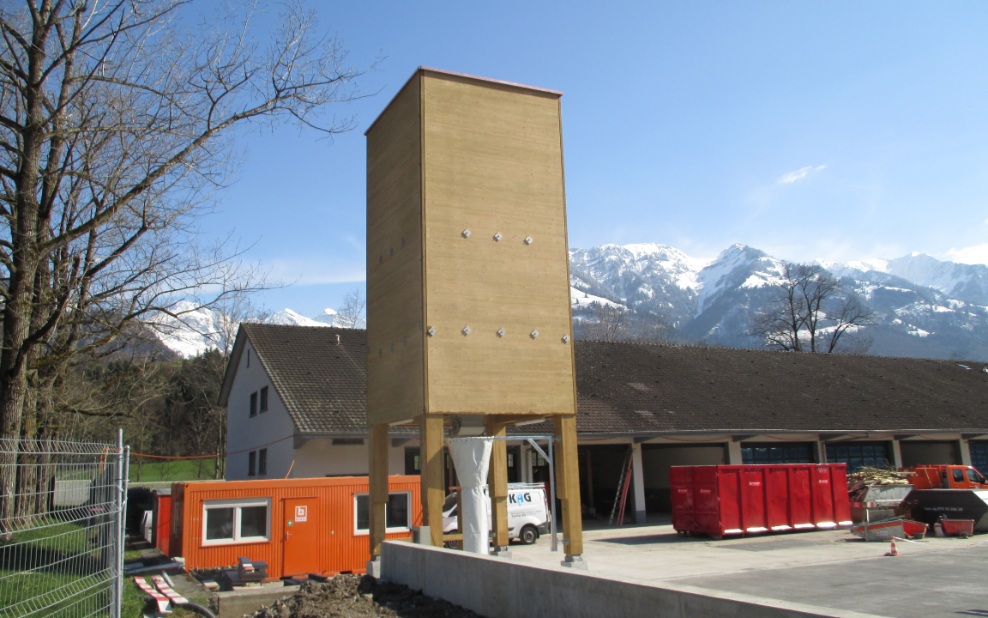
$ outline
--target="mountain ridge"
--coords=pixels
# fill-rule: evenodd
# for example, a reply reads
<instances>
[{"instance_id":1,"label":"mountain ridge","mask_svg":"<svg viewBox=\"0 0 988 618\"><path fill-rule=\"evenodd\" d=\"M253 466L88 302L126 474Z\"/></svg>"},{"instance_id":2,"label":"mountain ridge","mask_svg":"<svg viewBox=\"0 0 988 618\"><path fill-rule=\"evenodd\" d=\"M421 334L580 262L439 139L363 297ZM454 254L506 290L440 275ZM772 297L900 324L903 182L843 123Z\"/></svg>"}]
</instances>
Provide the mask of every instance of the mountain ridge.
<instances>
[{"instance_id":1,"label":"mountain ridge","mask_svg":"<svg viewBox=\"0 0 988 618\"><path fill-rule=\"evenodd\" d=\"M602 307L628 315L641 324L662 324L662 339L674 343L750 348L765 347L750 333L752 317L778 293L784 261L743 243L729 246L713 259L696 259L673 247L652 242L621 245L612 244L570 249L570 283L574 329L579 337L589 335ZM843 263L814 261L836 277L845 291L855 294L874 313L875 321L855 334L862 341L871 341L866 353L875 355L957 359L988 362L988 266L945 262L919 252L890 260L862 260ZM231 331L228 317L208 309L192 311L178 324L159 317L155 330L164 345L184 358L214 348L221 348L220 335ZM340 316L331 308L317 316L307 317L287 308L264 320L274 323L313 326L341 326Z\"/></svg>"}]
</instances>

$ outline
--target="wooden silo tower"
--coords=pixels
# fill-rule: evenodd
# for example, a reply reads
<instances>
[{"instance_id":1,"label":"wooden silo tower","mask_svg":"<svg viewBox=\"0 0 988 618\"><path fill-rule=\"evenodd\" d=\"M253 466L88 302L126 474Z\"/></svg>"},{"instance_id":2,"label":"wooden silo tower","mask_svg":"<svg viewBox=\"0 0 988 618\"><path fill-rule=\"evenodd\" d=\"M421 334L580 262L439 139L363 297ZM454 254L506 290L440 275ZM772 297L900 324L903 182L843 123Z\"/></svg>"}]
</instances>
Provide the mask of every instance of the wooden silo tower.
<instances>
[{"instance_id":1,"label":"wooden silo tower","mask_svg":"<svg viewBox=\"0 0 988 618\"><path fill-rule=\"evenodd\" d=\"M378 555L384 535L384 505L387 499L387 432L389 425L418 423L421 433L423 517L435 546L442 545L441 505L444 497L442 457L444 426L484 427L488 435L503 436L509 424L551 417L556 441L556 490L562 502L566 560L579 560L582 548L575 422L576 404L559 93L420 67L367 132L367 318L368 326L367 409L371 432L372 556ZM495 441L491 483L499 545L506 545L506 511L505 444Z\"/></svg>"}]
</instances>

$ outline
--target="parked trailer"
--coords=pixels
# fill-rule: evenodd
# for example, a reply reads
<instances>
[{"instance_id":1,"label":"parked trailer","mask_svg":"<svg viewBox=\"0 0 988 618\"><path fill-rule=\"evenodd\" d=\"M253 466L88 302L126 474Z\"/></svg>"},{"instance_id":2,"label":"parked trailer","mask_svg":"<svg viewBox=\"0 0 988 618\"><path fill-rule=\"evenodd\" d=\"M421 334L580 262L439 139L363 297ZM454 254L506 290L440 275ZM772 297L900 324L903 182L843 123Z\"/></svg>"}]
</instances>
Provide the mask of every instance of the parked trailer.
<instances>
[{"instance_id":1,"label":"parked trailer","mask_svg":"<svg viewBox=\"0 0 988 618\"><path fill-rule=\"evenodd\" d=\"M902 501L903 509L909 512L912 518L932 526L940 519L960 519L973 521L973 534L988 533L988 490L970 489L917 489L912 490Z\"/></svg>"},{"instance_id":2,"label":"parked trailer","mask_svg":"<svg viewBox=\"0 0 988 618\"><path fill-rule=\"evenodd\" d=\"M173 484L171 493L172 509L170 548L172 557L182 557L188 570L220 568L239 564L242 556L254 563L266 563L267 580L306 574L364 573L370 556L369 531L369 486L367 477L337 477L272 480L187 482ZM412 539L412 527L421 525L420 476L390 476L386 539Z\"/></svg>"},{"instance_id":3,"label":"parked trailer","mask_svg":"<svg viewBox=\"0 0 988 618\"><path fill-rule=\"evenodd\" d=\"M851 524L845 464L768 464L758 465L674 466L669 469L672 494L673 525L677 532L703 534L716 538L731 535L741 535L799 530L834 528Z\"/></svg>"}]
</instances>

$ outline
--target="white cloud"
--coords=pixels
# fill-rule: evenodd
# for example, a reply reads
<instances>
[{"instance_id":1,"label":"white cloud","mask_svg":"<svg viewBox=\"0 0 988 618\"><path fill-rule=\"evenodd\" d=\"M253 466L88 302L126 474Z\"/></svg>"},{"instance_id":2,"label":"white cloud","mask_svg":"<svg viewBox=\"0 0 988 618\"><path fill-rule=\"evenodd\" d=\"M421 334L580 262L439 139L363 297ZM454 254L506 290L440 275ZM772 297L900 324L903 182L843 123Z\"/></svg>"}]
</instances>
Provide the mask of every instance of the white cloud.
<instances>
[{"instance_id":1,"label":"white cloud","mask_svg":"<svg viewBox=\"0 0 988 618\"><path fill-rule=\"evenodd\" d=\"M269 278L282 284L302 286L362 282L366 279L364 264L355 260L342 261L325 256L315 256L311 259L276 260L268 263L262 263L262 267L266 267Z\"/></svg>"},{"instance_id":2,"label":"white cloud","mask_svg":"<svg viewBox=\"0 0 988 618\"><path fill-rule=\"evenodd\" d=\"M983 264L988 265L988 243L981 243L983 244L960 248L951 248L944 253L944 259L954 262L968 264Z\"/></svg>"},{"instance_id":3,"label":"white cloud","mask_svg":"<svg viewBox=\"0 0 988 618\"><path fill-rule=\"evenodd\" d=\"M806 166L794 171L789 172L780 177L777 181L777 184L792 184L804 180L812 174L815 174L821 172L826 169L827 165L818 165L814 166Z\"/></svg>"}]
</instances>

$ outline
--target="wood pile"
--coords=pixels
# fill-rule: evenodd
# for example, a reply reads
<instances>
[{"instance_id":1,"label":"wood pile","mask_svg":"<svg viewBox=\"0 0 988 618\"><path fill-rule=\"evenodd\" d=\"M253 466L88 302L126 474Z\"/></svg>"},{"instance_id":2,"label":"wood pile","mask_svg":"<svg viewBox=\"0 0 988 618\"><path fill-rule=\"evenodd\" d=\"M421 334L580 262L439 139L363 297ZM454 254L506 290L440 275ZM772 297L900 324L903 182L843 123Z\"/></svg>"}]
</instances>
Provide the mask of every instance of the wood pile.
<instances>
[{"instance_id":1,"label":"wood pile","mask_svg":"<svg viewBox=\"0 0 988 618\"><path fill-rule=\"evenodd\" d=\"M851 501L861 501L868 487L879 485L909 485L912 472L898 471L890 468L862 467L852 473L848 474L848 493Z\"/></svg>"}]
</instances>

